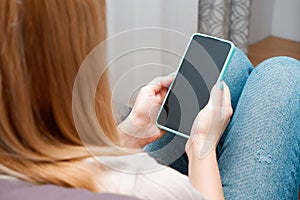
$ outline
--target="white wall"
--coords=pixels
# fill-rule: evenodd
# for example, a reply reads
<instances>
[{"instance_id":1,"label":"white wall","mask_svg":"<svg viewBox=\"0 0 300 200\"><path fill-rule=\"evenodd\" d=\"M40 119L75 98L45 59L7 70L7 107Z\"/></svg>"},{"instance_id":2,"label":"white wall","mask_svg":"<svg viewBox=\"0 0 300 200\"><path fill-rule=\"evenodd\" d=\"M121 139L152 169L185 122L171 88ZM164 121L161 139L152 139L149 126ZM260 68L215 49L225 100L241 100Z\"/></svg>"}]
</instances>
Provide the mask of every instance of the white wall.
<instances>
[{"instance_id":1,"label":"white wall","mask_svg":"<svg viewBox=\"0 0 300 200\"><path fill-rule=\"evenodd\" d=\"M252 44L256 42L260 41L271 35L296 41L300 41L300 0L252 0L251 14L250 21L250 26L249 43Z\"/></svg>"},{"instance_id":2,"label":"white wall","mask_svg":"<svg viewBox=\"0 0 300 200\"><path fill-rule=\"evenodd\" d=\"M297 41L299 41L300 43L300 0L275 0L275 4L274 11L272 27L272 35Z\"/></svg>"},{"instance_id":3,"label":"white wall","mask_svg":"<svg viewBox=\"0 0 300 200\"><path fill-rule=\"evenodd\" d=\"M250 21L249 43L250 44L252 44L259 41L264 39L270 35L272 31L273 12L275 0L252 0L251 12ZM279 0L282 1L287 1L285 0Z\"/></svg>"},{"instance_id":4,"label":"white wall","mask_svg":"<svg viewBox=\"0 0 300 200\"><path fill-rule=\"evenodd\" d=\"M191 35L197 32L198 20L198 4L199 0L161 0L162 4L162 8L161 12L162 12L161 18L162 20L161 25L162 27L178 31L178 33L170 34L163 34L162 39L163 48L172 50L178 52L178 56L171 54L162 54L162 64L170 66L175 70L178 66L182 55L183 54Z\"/></svg>"},{"instance_id":5,"label":"white wall","mask_svg":"<svg viewBox=\"0 0 300 200\"><path fill-rule=\"evenodd\" d=\"M186 1L178 0L134 0L107 0L108 35L112 35L120 32L126 30L139 27L163 27L173 29L189 35L197 31L198 0L190 0Z\"/></svg>"},{"instance_id":6,"label":"white wall","mask_svg":"<svg viewBox=\"0 0 300 200\"><path fill-rule=\"evenodd\" d=\"M198 4L199 0L189 0L185 1L181 0L160 0L161 4L162 20L162 26L168 28L179 31L190 36L191 35L196 32L197 32L198 12Z\"/></svg>"},{"instance_id":7,"label":"white wall","mask_svg":"<svg viewBox=\"0 0 300 200\"><path fill-rule=\"evenodd\" d=\"M183 53L189 38L197 29L198 0L190 0L186 1L180 0L107 0L107 20L108 38L122 32L138 28L151 27L158 27L170 29L178 32L166 31L157 32L153 31L152 33L135 31L131 33L123 39L120 39L116 42L109 42L108 47L108 57L118 57L121 51L131 50L141 45L147 46L151 45L155 45L159 48L156 50L140 50L129 53L124 56L117 59L110 67L111 72L111 83L113 92L113 96L117 102L125 103L131 97L125 96L132 92L127 89L136 90L141 86L155 77L173 71L177 68L180 58ZM177 52L177 56L171 53L161 51L158 49L172 49ZM163 65L168 67L160 67Z\"/></svg>"},{"instance_id":8,"label":"white wall","mask_svg":"<svg viewBox=\"0 0 300 200\"><path fill-rule=\"evenodd\" d=\"M143 80L148 81L153 76L161 75L161 70L158 68L152 68L150 72L144 73L139 72L139 69L135 70L133 69L142 63L139 62L144 62L145 64L151 61L153 63L159 63L161 59L159 54L156 52L133 51L138 48L139 48L142 37L146 37L146 40L160 43L161 39L160 34L142 35L137 31L132 31L133 29L147 27L159 27L161 23L160 10L160 2L157 0L150 1L142 0L106 0L107 8L107 24L108 38L114 38L112 39L108 39L107 46L108 62L111 62L109 69L111 73L110 82L111 80L112 93L114 101L125 104L129 104L130 99L132 95L129 93L134 93L142 83Z\"/></svg>"}]
</instances>

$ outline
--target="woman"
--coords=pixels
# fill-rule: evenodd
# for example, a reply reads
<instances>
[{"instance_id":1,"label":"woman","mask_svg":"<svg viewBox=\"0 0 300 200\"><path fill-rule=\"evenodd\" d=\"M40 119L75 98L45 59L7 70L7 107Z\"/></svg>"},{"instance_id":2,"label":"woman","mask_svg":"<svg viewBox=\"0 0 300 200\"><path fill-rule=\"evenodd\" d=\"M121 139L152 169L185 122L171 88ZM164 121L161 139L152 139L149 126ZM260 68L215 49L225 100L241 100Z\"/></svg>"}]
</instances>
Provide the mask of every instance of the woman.
<instances>
[{"instance_id":1,"label":"woman","mask_svg":"<svg viewBox=\"0 0 300 200\"><path fill-rule=\"evenodd\" d=\"M90 51L106 37L105 2L101 0L55 1L25 0L6 0L0 2L0 25L1 35L0 39L1 93L0 104L1 108L0 119L0 165L1 174L14 178L38 184L49 183L67 187L82 188L97 192L112 192L132 195L143 198L154 198L168 199L174 197L181 198L201 199L202 197L191 185L185 176L169 168L145 175L133 175L116 171L96 161L83 145L77 133L72 114L72 92L75 78L81 64ZM102 134L96 135L102 144L96 147L97 156L112 156L123 154L111 145L111 141L127 148L140 147L159 137L164 132L158 131L157 135L153 137L139 140L132 136L119 132L115 124L110 107L111 99L107 77L103 76L100 80L96 97L96 110L102 130L110 140L108 142ZM151 85L142 91L146 94L161 90L161 97L155 96L157 103L161 101L168 85L172 82L173 77L166 77L156 80L162 83L162 87ZM171 177L160 181L162 185L173 185L174 194L158 184L151 182L161 176ZM137 106L134 113L139 118L145 108ZM156 164L150 157L146 155L146 159ZM138 101L136 105L142 105Z\"/></svg>"},{"instance_id":2,"label":"woman","mask_svg":"<svg viewBox=\"0 0 300 200\"><path fill-rule=\"evenodd\" d=\"M217 160L216 151L211 151L209 155L201 160L198 156L199 148L203 143L210 124L202 121L212 121L215 125L216 130L224 130L232 113L229 89L225 83L213 88L209 103L199 114L194 123L192 138L186 148L189 159L189 179L185 176L170 168L166 168L150 173L142 173L144 165L129 162L137 156L155 167L160 166L146 154L140 153L128 156L114 147L112 142L122 147L133 149L140 148L158 139L165 133L156 127L147 112L148 107L161 103L168 87L173 80L172 76L158 78L143 88L139 94L134 107L127 119L119 127L115 125L110 107L111 100L107 77L103 76L100 80L96 95L96 111L99 122L105 135L97 134L97 140L102 144L94 147L97 156L108 160L109 164L117 166L121 164L130 167L135 166L136 174L130 174L115 170L99 162L87 151L79 137L74 122L72 111L72 92L74 81L80 65L89 52L99 43L105 39L105 2L101 0L97 1L93 0L77 1L4 0L0 2L0 28L1 32L0 43L1 94L0 101L1 110L0 115L0 173L11 179L14 178L34 183L41 184L49 183L61 186L86 189L97 192L111 192L131 195L145 199L201 199L205 196L211 199L220 199L224 198ZM290 66L288 71L295 71L287 84L293 88L289 93L289 109L293 105L299 105L299 98L291 98L299 94L299 73L295 70L299 65L298 61L287 60ZM244 72L242 66L248 66L248 62L241 53L236 53L236 58L230 65L242 67L240 69L234 68L236 77L231 77L233 81L239 81L238 74ZM289 196L294 195L299 184L299 168L287 168L293 175ZM219 165L221 169L222 178L229 176L232 171L227 172L226 167L230 159L237 161L227 156L219 159ZM295 106L296 112L285 113L284 116L294 118L291 122L293 130L298 130L299 107ZM231 86L233 107L239 98L239 92L247 90L243 83L239 88ZM293 145L299 144L299 135L295 131L283 136L288 138L292 137L296 140L287 140ZM299 166L299 147L290 158L290 165ZM233 148L227 140L230 134L226 132L221 142L225 150L226 143ZM236 188L229 188L224 184L225 195L230 194ZM288 177L280 174L274 175L274 179ZM279 152L282 157L284 152L289 153L293 149ZM226 114L219 117L215 114L221 112ZM277 65L286 65L286 59L283 61ZM236 139L230 143L236 144ZM242 63L235 63L238 59ZM87 118L89 113L85 113ZM269 61L271 66L273 62Z\"/></svg>"}]
</instances>

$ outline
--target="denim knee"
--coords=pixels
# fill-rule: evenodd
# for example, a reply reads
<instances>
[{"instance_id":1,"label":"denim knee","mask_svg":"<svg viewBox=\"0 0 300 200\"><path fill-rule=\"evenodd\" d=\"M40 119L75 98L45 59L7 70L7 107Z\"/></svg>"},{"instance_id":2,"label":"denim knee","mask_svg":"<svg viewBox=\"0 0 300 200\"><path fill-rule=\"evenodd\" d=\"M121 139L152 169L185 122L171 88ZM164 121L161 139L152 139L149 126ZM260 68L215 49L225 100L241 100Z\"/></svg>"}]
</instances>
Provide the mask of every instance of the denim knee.
<instances>
[{"instance_id":1,"label":"denim knee","mask_svg":"<svg viewBox=\"0 0 300 200\"><path fill-rule=\"evenodd\" d=\"M238 100L251 71L253 70L253 66L246 55L239 49L235 47L235 51L228 67L228 69L226 73L225 72L224 80L230 89L231 95L231 101L234 111L238 101Z\"/></svg>"},{"instance_id":2,"label":"denim knee","mask_svg":"<svg viewBox=\"0 0 300 200\"><path fill-rule=\"evenodd\" d=\"M300 116L299 108L300 102L300 63L298 60L288 57L275 57L266 60L257 66L252 72L249 77L246 84L249 95L247 97L252 103L256 102L260 102L275 112L283 117L289 118L289 121L298 121ZM293 124L297 130L299 129L298 122Z\"/></svg>"},{"instance_id":3,"label":"denim knee","mask_svg":"<svg viewBox=\"0 0 300 200\"><path fill-rule=\"evenodd\" d=\"M284 94L295 95L299 95L300 91L300 63L298 60L288 57L275 57L266 60L258 65L252 72L248 80L249 84L253 84L255 82L259 82L260 87L268 87L273 90L277 90L279 93Z\"/></svg>"},{"instance_id":4,"label":"denim knee","mask_svg":"<svg viewBox=\"0 0 300 200\"><path fill-rule=\"evenodd\" d=\"M254 68L252 64L244 52L242 52L239 48L235 47L234 53L230 62L229 65L228 69L225 75L225 81L237 80L235 79L240 76L244 77L248 77L249 75L253 69Z\"/></svg>"},{"instance_id":5,"label":"denim knee","mask_svg":"<svg viewBox=\"0 0 300 200\"><path fill-rule=\"evenodd\" d=\"M297 60L293 58L284 56L280 56L282 57L276 57L270 58L266 60L261 63L253 70L253 74L260 74L266 76L270 78L279 79L286 81L290 81L299 80L300 76L300 61Z\"/></svg>"}]
</instances>

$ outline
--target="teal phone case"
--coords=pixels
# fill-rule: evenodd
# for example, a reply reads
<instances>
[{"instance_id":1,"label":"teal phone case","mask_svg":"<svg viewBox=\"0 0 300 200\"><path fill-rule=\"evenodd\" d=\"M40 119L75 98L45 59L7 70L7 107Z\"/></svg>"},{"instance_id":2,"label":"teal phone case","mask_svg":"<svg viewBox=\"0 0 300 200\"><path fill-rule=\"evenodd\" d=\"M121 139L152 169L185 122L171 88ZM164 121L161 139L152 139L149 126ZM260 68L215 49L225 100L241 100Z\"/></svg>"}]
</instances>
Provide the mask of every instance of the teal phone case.
<instances>
[{"instance_id":1,"label":"teal phone case","mask_svg":"<svg viewBox=\"0 0 300 200\"><path fill-rule=\"evenodd\" d=\"M223 39L207 35L198 33L196 33L192 35L186 49L185 50L184 55L181 60L177 69L175 77L169 88L161 107L158 113L156 120L156 124L159 128L178 135L187 138L189 138L189 136L185 134L161 125L159 124L158 123L158 116L159 116L161 112L173 85L174 81L176 78L180 68L181 68L182 64L192 40L193 40L194 36L199 36L213 39L230 44L231 47L225 62L219 76L217 80L217 83L223 81L224 77L235 50L235 45L230 41Z\"/></svg>"}]
</instances>

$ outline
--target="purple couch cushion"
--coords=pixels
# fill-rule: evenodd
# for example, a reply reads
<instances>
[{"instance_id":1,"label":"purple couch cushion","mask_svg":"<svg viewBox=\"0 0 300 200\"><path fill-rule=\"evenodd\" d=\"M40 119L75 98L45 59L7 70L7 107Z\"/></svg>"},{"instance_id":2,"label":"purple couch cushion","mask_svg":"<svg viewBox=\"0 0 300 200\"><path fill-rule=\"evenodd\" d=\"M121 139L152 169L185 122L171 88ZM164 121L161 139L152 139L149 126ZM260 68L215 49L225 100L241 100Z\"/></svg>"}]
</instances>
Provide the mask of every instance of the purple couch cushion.
<instances>
[{"instance_id":1,"label":"purple couch cushion","mask_svg":"<svg viewBox=\"0 0 300 200\"><path fill-rule=\"evenodd\" d=\"M93 193L86 190L60 187L53 185L35 185L28 183L20 181L14 181L0 180L0 200L38 200L42 199L45 200L70 200L68 199L77 200L133 200L137 200L136 198L125 196L113 194L109 194Z\"/></svg>"}]
</instances>

